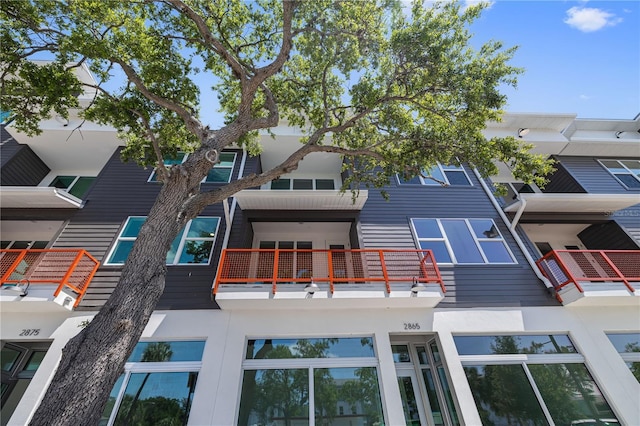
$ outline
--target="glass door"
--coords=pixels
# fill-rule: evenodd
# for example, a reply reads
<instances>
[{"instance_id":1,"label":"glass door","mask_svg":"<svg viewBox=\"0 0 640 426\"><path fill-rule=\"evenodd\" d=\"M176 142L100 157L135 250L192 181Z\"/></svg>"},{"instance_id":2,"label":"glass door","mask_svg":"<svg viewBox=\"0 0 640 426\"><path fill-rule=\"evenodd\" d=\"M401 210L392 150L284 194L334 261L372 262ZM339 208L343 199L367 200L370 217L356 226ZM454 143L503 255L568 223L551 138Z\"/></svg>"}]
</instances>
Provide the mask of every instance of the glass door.
<instances>
[{"instance_id":1,"label":"glass door","mask_svg":"<svg viewBox=\"0 0 640 426\"><path fill-rule=\"evenodd\" d=\"M405 418L407 426L432 426L459 425L454 402L449 386L438 347L435 339L427 339L423 336L419 338L413 338L411 342L392 344L392 351L394 358Z\"/></svg>"},{"instance_id":2,"label":"glass door","mask_svg":"<svg viewBox=\"0 0 640 426\"><path fill-rule=\"evenodd\" d=\"M420 395L421 395L416 376L414 371L408 370L397 370L398 383L401 395L403 407L403 410L407 426L419 426L425 424L427 424L424 418L425 412Z\"/></svg>"}]
</instances>

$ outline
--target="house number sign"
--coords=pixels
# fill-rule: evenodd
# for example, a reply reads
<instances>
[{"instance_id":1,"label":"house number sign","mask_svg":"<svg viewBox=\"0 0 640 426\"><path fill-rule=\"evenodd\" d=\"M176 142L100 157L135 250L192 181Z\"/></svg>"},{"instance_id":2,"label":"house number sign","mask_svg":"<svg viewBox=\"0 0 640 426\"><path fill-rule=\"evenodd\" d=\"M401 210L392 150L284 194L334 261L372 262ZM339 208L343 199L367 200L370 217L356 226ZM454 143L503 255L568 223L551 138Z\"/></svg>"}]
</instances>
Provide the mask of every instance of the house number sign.
<instances>
[{"instance_id":1,"label":"house number sign","mask_svg":"<svg viewBox=\"0 0 640 426\"><path fill-rule=\"evenodd\" d=\"M40 334L40 329L22 329L20 333L19 332L19 336L36 336Z\"/></svg>"},{"instance_id":2,"label":"house number sign","mask_svg":"<svg viewBox=\"0 0 640 426\"><path fill-rule=\"evenodd\" d=\"M420 324L416 322L403 322L404 330L419 330L420 328Z\"/></svg>"}]
</instances>

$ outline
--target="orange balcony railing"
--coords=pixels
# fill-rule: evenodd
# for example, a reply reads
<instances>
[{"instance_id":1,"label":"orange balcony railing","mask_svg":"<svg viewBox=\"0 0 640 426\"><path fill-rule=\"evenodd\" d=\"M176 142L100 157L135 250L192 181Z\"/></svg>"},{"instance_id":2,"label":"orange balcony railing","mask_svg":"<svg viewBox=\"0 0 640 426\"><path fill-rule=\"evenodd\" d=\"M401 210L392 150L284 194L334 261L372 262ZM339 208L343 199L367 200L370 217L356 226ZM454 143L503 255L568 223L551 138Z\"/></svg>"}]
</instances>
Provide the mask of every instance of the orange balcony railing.
<instances>
[{"instance_id":1,"label":"orange balcony railing","mask_svg":"<svg viewBox=\"0 0 640 426\"><path fill-rule=\"evenodd\" d=\"M79 249L47 249L22 250L2 249L0 253L0 285L13 284L19 285L58 284L53 297L58 295L63 288L67 288L77 294L74 308L78 305L99 266L99 262L85 250Z\"/></svg>"},{"instance_id":2,"label":"orange balcony railing","mask_svg":"<svg viewBox=\"0 0 640 426\"><path fill-rule=\"evenodd\" d=\"M570 284L574 284L578 291L584 292L580 283L595 283L614 282L623 283L631 292L635 291L630 282L640 282L640 250L554 250L536 262L539 268L554 286L557 291Z\"/></svg>"},{"instance_id":3,"label":"orange balcony railing","mask_svg":"<svg viewBox=\"0 0 640 426\"><path fill-rule=\"evenodd\" d=\"M214 295L221 284L272 284L272 293L276 293L278 284L289 283L328 283L332 294L337 286L361 283L385 283L387 292L391 292L393 283L430 283L439 284L444 293L445 289L438 267L430 250L398 250L376 249L333 250L273 249L224 249L214 287Z\"/></svg>"}]
</instances>

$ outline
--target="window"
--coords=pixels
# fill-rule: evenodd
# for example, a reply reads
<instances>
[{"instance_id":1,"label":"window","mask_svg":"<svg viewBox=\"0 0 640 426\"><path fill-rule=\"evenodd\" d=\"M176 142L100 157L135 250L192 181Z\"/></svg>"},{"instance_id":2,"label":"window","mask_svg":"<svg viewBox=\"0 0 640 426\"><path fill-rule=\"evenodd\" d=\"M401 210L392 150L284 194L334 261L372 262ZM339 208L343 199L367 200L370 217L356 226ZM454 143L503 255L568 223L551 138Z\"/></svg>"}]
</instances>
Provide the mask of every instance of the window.
<instances>
[{"instance_id":1,"label":"window","mask_svg":"<svg viewBox=\"0 0 640 426\"><path fill-rule=\"evenodd\" d=\"M511 264L515 261L505 241L492 219L429 219L415 218L411 221L414 234L420 248L433 250L436 262L441 263L468 264Z\"/></svg>"},{"instance_id":2,"label":"window","mask_svg":"<svg viewBox=\"0 0 640 426\"><path fill-rule=\"evenodd\" d=\"M617 333L615 334L607 334L607 336L623 359L638 382L640 382L640 333Z\"/></svg>"},{"instance_id":3,"label":"window","mask_svg":"<svg viewBox=\"0 0 640 426\"><path fill-rule=\"evenodd\" d=\"M333 179L301 179L279 178L271 182L270 187L271 190L335 190L335 183Z\"/></svg>"},{"instance_id":4,"label":"window","mask_svg":"<svg viewBox=\"0 0 640 426\"><path fill-rule=\"evenodd\" d=\"M200 368L205 341L176 341L174 342L141 342L137 344L125 367L125 372L116 382L99 423L101 426L122 425L153 426L162 424L171 425L187 425L191 405Z\"/></svg>"},{"instance_id":5,"label":"window","mask_svg":"<svg viewBox=\"0 0 640 426\"><path fill-rule=\"evenodd\" d=\"M408 180L403 179L399 174L398 176L398 180L400 184L418 184L434 186L441 186L441 181L448 185L471 186L471 182L466 172L462 166L437 164L437 165L428 170L423 170L421 175L430 176L438 180L436 180L419 176L414 177Z\"/></svg>"},{"instance_id":6,"label":"window","mask_svg":"<svg viewBox=\"0 0 640 426\"><path fill-rule=\"evenodd\" d=\"M49 343L43 342L4 342L0 342L1 349L0 353L1 375L1 401L0 416L3 420L2 424L4 425L14 412L17 405L20 401L30 382L45 356L49 347Z\"/></svg>"},{"instance_id":7,"label":"window","mask_svg":"<svg viewBox=\"0 0 640 426\"><path fill-rule=\"evenodd\" d=\"M219 223L219 217L197 217L189 222L178 234L172 243L166 259L167 265L202 264L209 264ZM136 239L142 225L146 219L143 215L128 218L117 239L108 257L106 265L120 265L124 263Z\"/></svg>"},{"instance_id":8,"label":"window","mask_svg":"<svg viewBox=\"0 0 640 426\"><path fill-rule=\"evenodd\" d=\"M174 156L170 157L168 156L163 159L164 167L168 168L174 165L180 164L186 160L187 154L183 152L179 152ZM148 180L150 182L156 182L157 180L156 171L155 168Z\"/></svg>"},{"instance_id":9,"label":"window","mask_svg":"<svg viewBox=\"0 0 640 426\"><path fill-rule=\"evenodd\" d=\"M640 160L598 160L615 178L627 188L632 189L640 189Z\"/></svg>"},{"instance_id":10,"label":"window","mask_svg":"<svg viewBox=\"0 0 640 426\"><path fill-rule=\"evenodd\" d=\"M70 194L80 199L84 197L96 178L95 177L77 176L57 176L48 186L66 190Z\"/></svg>"},{"instance_id":11,"label":"window","mask_svg":"<svg viewBox=\"0 0 640 426\"><path fill-rule=\"evenodd\" d=\"M243 426L259 424L312 424L321 425L349 424L368 425L384 423L377 369L377 361L373 347L373 338L351 338L263 339L249 340L243 367L243 379L237 425Z\"/></svg>"},{"instance_id":12,"label":"window","mask_svg":"<svg viewBox=\"0 0 640 426\"><path fill-rule=\"evenodd\" d=\"M236 153L232 152L222 152L219 157L219 163L214 165L203 180L202 183L226 183L230 182L236 158ZM188 154L179 151L175 157L166 157L164 160L164 165L168 168L174 165L183 163L187 159ZM153 182L157 181L156 170L154 170L151 175L148 181Z\"/></svg>"},{"instance_id":13,"label":"window","mask_svg":"<svg viewBox=\"0 0 640 426\"><path fill-rule=\"evenodd\" d=\"M553 424L559 425L596 424L620 424L584 364L584 360L566 335L505 335L501 336L453 336L456 346L483 424L520 424L524 425Z\"/></svg>"},{"instance_id":14,"label":"window","mask_svg":"<svg viewBox=\"0 0 640 426\"><path fill-rule=\"evenodd\" d=\"M207 176L204 181L208 183L226 183L230 182L236 158L236 153L230 152L222 152L219 157L219 161L209 172Z\"/></svg>"},{"instance_id":15,"label":"window","mask_svg":"<svg viewBox=\"0 0 640 426\"><path fill-rule=\"evenodd\" d=\"M26 249L45 249L50 241L0 241L0 249L13 249L17 250Z\"/></svg>"}]
</instances>

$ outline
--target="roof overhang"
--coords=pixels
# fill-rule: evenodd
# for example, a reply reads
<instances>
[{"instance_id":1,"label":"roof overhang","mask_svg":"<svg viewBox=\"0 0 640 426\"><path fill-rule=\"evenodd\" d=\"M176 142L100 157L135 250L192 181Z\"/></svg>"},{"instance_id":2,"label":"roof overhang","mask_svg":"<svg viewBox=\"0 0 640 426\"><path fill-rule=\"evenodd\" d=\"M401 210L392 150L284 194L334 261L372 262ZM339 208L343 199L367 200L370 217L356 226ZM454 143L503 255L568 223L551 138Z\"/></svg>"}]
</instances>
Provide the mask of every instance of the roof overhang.
<instances>
[{"instance_id":1,"label":"roof overhang","mask_svg":"<svg viewBox=\"0 0 640 426\"><path fill-rule=\"evenodd\" d=\"M348 192L325 190L293 190L289 191L283 190L243 190L235 195L239 205L244 210L361 210L363 207L368 197L368 190L361 190L355 194Z\"/></svg>"},{"instance_id":2,"label":"roof overhang","mask_svg":"<svg viewBox=\"0 0 640 426\"><path fill-rule=\"evenodd\" d=\"M0 189L0 205L4 208L82 208L83 204L82 200L60 189L52 187L22 187L2 186Z\"/></svg>"},{"instance_id":3,"label":"roof overhang","mask_svg":"<svg viewBox=\"0 0 640 426\"><path fill-rule=\"evenodd\" d=\"M503 211L515 213L517 212L526 213L599 213L612 212L626 208L640 203L640 194L616 194L572 193L535 193L533 194L519 194L519 200L505 207Z\"/></svg>"}]
</instances>

